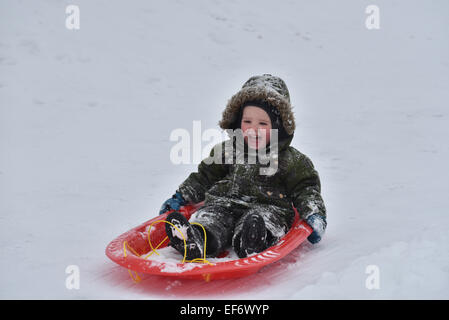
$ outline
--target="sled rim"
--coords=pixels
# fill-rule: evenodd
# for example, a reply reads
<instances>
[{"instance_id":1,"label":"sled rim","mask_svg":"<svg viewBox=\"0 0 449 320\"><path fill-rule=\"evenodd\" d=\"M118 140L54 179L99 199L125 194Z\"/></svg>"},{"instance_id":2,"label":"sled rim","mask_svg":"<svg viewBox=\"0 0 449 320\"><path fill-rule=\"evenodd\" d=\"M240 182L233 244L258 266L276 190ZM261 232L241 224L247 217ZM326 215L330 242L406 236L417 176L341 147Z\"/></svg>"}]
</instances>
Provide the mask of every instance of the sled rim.
<instances>
[{"instance_id":1,"label":"sled rim","mask_svg":"<svg viewBox=\"0 0 449 320\"><path fill-rule=\"evenodd\" d=\"M280 239L276 244L259 253L243 258L231 260L215 262L211 262L211 264L193 263L170 263L140 258L145 254L138 256L129 250L125 257L124 250L124 243L130 239L134 239L137 237L142 237L142 232L138 230L144 229L153 222L157 220L165 219L167 215L173 211L167 212L162 215L155 217L126 232L111 241L106 248L106 255L114 262L134 272L167 277L171 277L209 280L216 279L236 278L246 276L255 273L265 266L281 259L287 255L304 241L309 236L312 231L311 227L305 222L299 219L299 215L295 208L295 218L292 226L285 236ZM190 218L192 213L202 206L202 203L183 207L178 211Z\"/></svg>"}]
</instances>

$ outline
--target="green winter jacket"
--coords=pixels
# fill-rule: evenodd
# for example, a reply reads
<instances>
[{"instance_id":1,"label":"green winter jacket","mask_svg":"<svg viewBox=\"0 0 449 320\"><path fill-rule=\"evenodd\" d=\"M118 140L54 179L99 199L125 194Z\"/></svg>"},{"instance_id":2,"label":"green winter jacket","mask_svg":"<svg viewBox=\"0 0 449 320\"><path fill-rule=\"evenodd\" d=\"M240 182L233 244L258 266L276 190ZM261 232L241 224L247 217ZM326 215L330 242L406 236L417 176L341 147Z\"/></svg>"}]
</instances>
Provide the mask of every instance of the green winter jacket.
<instances>
[{"instance_id":1,"label":"green winter jacket","mask_svg":"<svg viewBox=\"0 0 449 320\"><path fill-rule=\"evenodd\" d=\"M290 145L292 137L280 142L278 158L278 169L274 175L260 175L260 169L268 166L260 163L252 164L224 164L210 163L215 156L213 148L208 159L203 160L198 167L198 172L191 173L187 179L180 185L178 189L186 200L195 203L203 201L208 204L229 202L236 205L245 205L249 207L253 204L264 204L292 211L292 204L300 214L301 218L306 219L309 215L317 213L326 218L326 211L320 192L320 181L318 173L309 158ZM221 149L225 150L224 141ZM222 158L226 157L223 151Z\"/></svg>"},{"instance_id":2,"label":"green winter jacket","mask_svg":"<svg viewBox=\"0 0 449 320\"><path fill-rule=\"evenodd\" d=\"M238 135L234 136L218 145L211 150L210 155L199 164L197 172L191 173L178 189L187 201L195 203L205 201L205 205L220 203L225 203L229 206L236 205L240 206L265 205L286 216L291 216L292 204L298 211L302 219L306 219L313 214L318 214L326 219L326 209L320 193L321 189L319 176L310 159L290 145L293 138L295 125L287 88L281 79L270 75L254 77L247 81L239 92L232 97L223 113L223 117L219 124L222 129L236 129L239 124L235 123L238 111L245 101L264 100L279 108L284 128L288 136L279 142L277 146L277 152L270 153L270 147L275 150L272 146L268 146L264 163L257 158L255 164L248 164L246 159L245 163L236 164L236 158L240 149L236 147L239 143ZM274 164L277 169L274 174L261 174L261 168L266 168ZM231 143L233 147L230 155L225 143ZM245 148L244 155L248 157L248 152Z\"/></svg>"}]
</instances>

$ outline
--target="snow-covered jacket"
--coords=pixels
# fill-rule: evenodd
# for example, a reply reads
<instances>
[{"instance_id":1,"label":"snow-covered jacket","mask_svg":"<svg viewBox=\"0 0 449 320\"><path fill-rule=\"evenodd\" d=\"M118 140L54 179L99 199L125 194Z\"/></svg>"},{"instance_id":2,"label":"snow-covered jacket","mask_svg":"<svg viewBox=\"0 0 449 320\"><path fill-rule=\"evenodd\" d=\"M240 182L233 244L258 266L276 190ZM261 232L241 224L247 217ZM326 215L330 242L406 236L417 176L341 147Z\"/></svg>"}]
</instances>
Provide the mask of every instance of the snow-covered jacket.
<instances>
[{"instance_id":1,"label":"snow-covered jacket","mask_svg":"<svg viewBox=\"0 0 449 320\"><path fill-rule=\"evenodd\" d=\"M204 159L198 166L198 171L191 173L178 189L187 201L197 203L204 200L206 204L222 203L229 207L233 205L252 207L252 204L264 205L290 218L293 210L292 205L297 209L302 219L306 219L313 214L318 214L326 219L326 211L324 203L320 193L321 189L319 176L310 159L291 145L295 128L294 116L292 112L288 90L285 84L280 78L265 74L261 76L252 77L244 84L241 90L230 99L223 113L223 117L219 124L222 129L235 129L239 127L237 116L241 106L247 101L263 100L278 108L285 131L288 135L277 143L277 153L271 142L265 151L266 157L256 157L256 164L249 164L246 157L252 152L245 148L238 148L241 141L238 134L234 135L228 140L223 142L212 149L208 158ZM237 163L239 152L243 152L246 159L244 163ZM271 168L277 169L269 174L260 174L264 169ZM234 147L229 149L229 143Z\"/></svg>"}]
</instances>

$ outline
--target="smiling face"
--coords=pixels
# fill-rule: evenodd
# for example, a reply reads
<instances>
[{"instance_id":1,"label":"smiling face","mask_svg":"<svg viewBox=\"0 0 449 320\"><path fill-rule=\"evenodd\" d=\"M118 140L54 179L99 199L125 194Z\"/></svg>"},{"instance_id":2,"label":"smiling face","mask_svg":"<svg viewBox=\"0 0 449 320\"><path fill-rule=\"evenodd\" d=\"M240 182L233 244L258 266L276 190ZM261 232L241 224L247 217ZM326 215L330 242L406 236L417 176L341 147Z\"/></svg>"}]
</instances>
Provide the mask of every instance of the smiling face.
<instances>
[{"instance_id":1,"label":"smiling face","mask_svg":"<svg viewBox=\"0 0 449 320\"><path fill-rule=\"evenodd\" d=\"M270 139L270 130L272 127L270 118L266 111L259 107L249 105L244 108L241 123L241 128L245 141L250 148L257 149L265 147L269 143Z\"/></svg>"}]
</instances>

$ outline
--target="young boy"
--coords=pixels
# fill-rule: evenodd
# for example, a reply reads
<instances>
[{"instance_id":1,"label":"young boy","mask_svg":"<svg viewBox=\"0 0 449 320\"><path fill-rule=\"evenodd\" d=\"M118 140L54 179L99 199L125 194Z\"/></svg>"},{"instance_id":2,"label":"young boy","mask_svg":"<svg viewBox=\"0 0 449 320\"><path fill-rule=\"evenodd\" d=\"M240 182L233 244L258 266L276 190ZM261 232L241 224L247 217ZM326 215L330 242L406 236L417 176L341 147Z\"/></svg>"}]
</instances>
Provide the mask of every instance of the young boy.
<instances>
[{"instance_id":1,"label":"young boy","mask_svg":"<svg viewBox=\"0 0 449 320\"><path fill-rule=\"evenodd\" d=\"M196 222L205 227L207 237L206 256L215 257L231 245L240 258L262 251L273 245L285 235L291 226L294 218L293 205L301 216L314 230L308 239L312 244L320 241L326 227L326 209L320 193L320 182L318 174L309 158L290 145L295 129L295 123L287 87L282 79L268 74L263 75L251 77L243 86L228 102L219 124L222 129L238 132L229 139L213 148L209 156L200 163L197 172L192 173L179 187L176 193L162 205L161 214L169 210L176 210L188 203L198 203L204 200L204 205L191 217L190 222ZM182 230L187 242L187 259L201 258L204 254L204 230L197 225L191 225L183 215L175 211L168 215L167 220ZM176 229L166 223L166 232L170 240L170 245L184 255L184 242ZM276 164L274 172L265 175L261 169L266 168L266 163L259 154L270 155L267 159ZM228 147L230 142L233 147L230 154ZM244 161L236 161L242 154ZM255 161L249 162L250 156L254 156Z\"/></svg>"}]
</instances>

